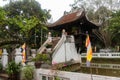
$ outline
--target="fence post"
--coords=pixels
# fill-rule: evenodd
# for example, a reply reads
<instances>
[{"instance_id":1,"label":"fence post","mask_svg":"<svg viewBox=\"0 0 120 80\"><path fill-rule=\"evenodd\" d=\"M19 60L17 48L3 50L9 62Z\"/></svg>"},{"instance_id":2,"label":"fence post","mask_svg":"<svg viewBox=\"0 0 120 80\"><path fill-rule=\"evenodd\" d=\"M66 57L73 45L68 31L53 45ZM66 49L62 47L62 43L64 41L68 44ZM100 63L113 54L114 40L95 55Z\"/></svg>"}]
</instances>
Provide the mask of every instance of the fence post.
<instances>
[{"instance_id":1,"label":"fence post","mask_svg":"<svg viewBox=\"0 0 120 80\"><path fill-rule=\"evenodd\" d=\"M8 54L6 49L3 49L3 51L1 61L4 69L5 67L6 69L6 65L8 64Z\"/></svg>"},{"instance_id":2,"label":"fence post","mask_svg":"<svg viewBox=\"0 0 120 80\"><path fill-rule=\"evenodd\" d=\"M19 48L16 49L15 58L15 62L18 63L22 62L22 56L21 49Z\"/></svg>"},{"instance_id":3,"label":"fence post","mask_svg":"<svg viewBox=\"0 0 120 80\"><path fill-rule=\"evenodd\" d=\"M52 42L51 32L49 32L48 35L49 42Z\"/></svg>"}]
</instances>

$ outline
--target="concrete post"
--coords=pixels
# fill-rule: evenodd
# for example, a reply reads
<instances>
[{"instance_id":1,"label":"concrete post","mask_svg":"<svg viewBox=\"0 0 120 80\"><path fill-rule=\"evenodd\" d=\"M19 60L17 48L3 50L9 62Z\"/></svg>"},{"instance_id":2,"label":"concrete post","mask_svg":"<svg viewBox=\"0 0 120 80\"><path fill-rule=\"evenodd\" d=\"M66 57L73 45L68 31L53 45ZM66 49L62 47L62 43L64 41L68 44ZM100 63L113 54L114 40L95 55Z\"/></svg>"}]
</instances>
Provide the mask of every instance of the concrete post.
<instances>
[{"instance_id":1,"label":"concrete post","mask_svg":"<svg viewBox=\"0 0 120 80\"><path fill-rule=\"evenodd\" d=\"M66 35L65 34L65 29L63 29L62 32L62 36Z\"/></svg>"},{"instance_id":2,"label":"concrete post","mask_svg":"<svg viewBox=\"0 0 120 80\"><path fill-rule=\"evenodd\" d=\"M6 49L3 49L3 51L1 61L4 69L5 67L6 69L6 67L8 63L8 54Z\"/></svg>"},{"instance_id":3,"label":"concrete post","mask_svg":"<svg viewBox=\"0 0 120 80\"><path fill-rule=\"evenodd\" d=\"M18 63L22 62L22 56L21 49L19 48L16 49L15 58L15 62Z\"/></svg>"},{"instance_id":4,"label":"concrete post","mask_svg":"<svg viewBox=\"0 0 120 80\"><path fill-rule=\"evenodd\" d=\"M33 59L34 57L35 59L36 54L36 50L35 49L31 49Z\"/></svg>"},{"instance_id":5,"label":"concrete post","mask_svg":"<svg viewBox=\"0 0 120 80\"><path fill-rule=\"evenodd\" d=\"M51 32L49 32L48 35L49 42L52 42Z\"/></svg>"},{"instance_id":6,"label":"concrete post","mask_svg":"<svg viewBox=\"0 0 120 80\"><path fill-rule=\"evenodd\" d=\"M64 28L62 31L62 39L63 37L65 42L66 40L67 33Z\"/></svg>"}]
</instances>

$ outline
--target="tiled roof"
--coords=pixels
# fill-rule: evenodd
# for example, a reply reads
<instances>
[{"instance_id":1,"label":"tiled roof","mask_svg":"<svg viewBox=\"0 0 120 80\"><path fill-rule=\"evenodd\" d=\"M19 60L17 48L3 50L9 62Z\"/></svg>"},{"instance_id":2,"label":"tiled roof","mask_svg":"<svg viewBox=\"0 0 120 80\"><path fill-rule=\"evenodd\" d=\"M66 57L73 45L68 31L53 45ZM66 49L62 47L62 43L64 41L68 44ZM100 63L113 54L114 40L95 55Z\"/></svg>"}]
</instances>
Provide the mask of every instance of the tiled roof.
<instances>
[{"instance_id":1,"label":"tiled roof","mask_svg":"<svg viewBox=\"0 0 120 80\"><path fill-rule=\"evenodd\" d=\"M74 12L73 12L65 15L58 20L52 24L47 27L53 27L64 24L72 22L82 17L83 11L79 11L81 10Z\"/></svg>"}]
</instances>

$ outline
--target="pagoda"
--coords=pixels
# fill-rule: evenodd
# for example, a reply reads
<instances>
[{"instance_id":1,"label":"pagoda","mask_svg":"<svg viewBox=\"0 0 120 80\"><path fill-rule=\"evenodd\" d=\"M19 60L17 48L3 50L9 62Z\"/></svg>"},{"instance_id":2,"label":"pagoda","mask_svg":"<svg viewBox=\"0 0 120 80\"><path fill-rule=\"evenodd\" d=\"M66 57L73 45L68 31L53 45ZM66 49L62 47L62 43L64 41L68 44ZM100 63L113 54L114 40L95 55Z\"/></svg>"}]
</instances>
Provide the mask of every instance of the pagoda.
<instances>
[{"instance_id":1,"label":"pagoda","mask_svg":"<svg viewBox=\"0 0 120 80\"><path fill-rule=\"evenodd\" d=\"M98 26L92 22L88 20L88 19L84 10L75 10L75 11L67 13L63 13L65 14L59 19L55 22L51 24L48 25L48 29L51 30L52 33L52 31L61 32L64 28L67 33L67 35L74 35L75 38L75 42L77 49L78 52L79 47L84 48L86 36L86 31L88 35L89 34L91 38L92 43L93 42L99 39L97 37L93 32L94 30L98 30L99 28L99 26ZM95 43L92 44L95 45Z\"/></svg>"}]
</instances>

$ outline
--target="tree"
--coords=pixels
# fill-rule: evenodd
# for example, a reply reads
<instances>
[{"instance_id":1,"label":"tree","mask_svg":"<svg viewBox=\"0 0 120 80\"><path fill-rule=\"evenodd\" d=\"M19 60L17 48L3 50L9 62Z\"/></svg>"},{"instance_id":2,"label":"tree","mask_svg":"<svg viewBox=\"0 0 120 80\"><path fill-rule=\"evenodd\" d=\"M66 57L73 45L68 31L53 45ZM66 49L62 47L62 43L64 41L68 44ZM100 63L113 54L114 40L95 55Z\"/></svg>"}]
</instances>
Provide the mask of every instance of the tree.
<instances>
[{"instance_id":1,"label":"tree","mask_svg":"<svg viewBox=\"0 0 120 80\"><path fill-rule=\"evenodd\" d=\"M115 46L116 45L120 45L119 41L120 39L120 35L119 37L120 33L120 9L118 12L117 10L114 14L113 12L112 18L110 18L110 25L108 29L113 35L114 33L113 37L113 40L112 40Z\"/></svg>"},{"instance_id":2,"label":"tree","mask_svg":"<svg viewBox=\"0 0 120 80\"><path fill-rule=\"evenodd\" d=\"M109 19L112 13L112 11L111 11L105 7L103 6L102 6L94 13L95 16L94 17L95 21L94 19L95 22L100 22L98 23L102 26L99 28L99 33L98 31L94 31L94 32L100 40L104 43L105 47L106 48L110 48L111 47L112 39L112 35L113 35L110 31L109 32L107 28L108 28L110 24L109 23Z\"/></svg>"},{"instance_id":3,"label":"tree","mask_svg":"<svg viewBox=\"0 0 120 80\"><path fill-rule=\"evenodd\" d=\"M11 24L18 26L20 28L19 33L20 35L21 33L21 36L26 38L27 40L29 38L29 34L32 28L33 28L37 25L40 24L40 20L39 22L38 18L34 17L30 17L29 19L22 16L17 16L13 18L10 18L9 20L9 24L13 25ZM19 37L19 36L18 35L18 37Z\"/></svg>"},{"instance_id":4,"label":"tree","mask_svg":"<svg viewBox=\"0 0 120 80\"><path fill-rule=\"evenodd\" d=\"M14 36L12 37L17 38L21 40L21 38L25 38L29 41L25 41L28 42L34 42L33 39L34 41L34 38L36 35L33 34L39 34L41 33L40 30L38 31L37 29L47 29L44 27L46 27L45 25L48 19L51 17L49 13L50 10L42 9L40 5L37 1L33 0L15 0L17 1L12 1L8 4L4 6L4 10L7 11L8 11L8 15L7 16L9 19L9 23L8 25L9 29L9 33L13 34L15 34L10 36ZM41 41L36 40L39 42ZM32 35L33 37L31 37ZM32 41L30 41L31 39ZM27 43L29 44L31 43Z\"/></svg>"},{"instance_id":5,"label":"tree","mask_svg":"<svg viewBox=\"0 0 120 80\"><path fill-rule=\"evenodd\" d=\"M40 21L45 22L48 20L46 19L50 19L51 15L49 13L50 10L42 9L41 6L37 1L33 0L17 0L15 1L10 3L4 6L4 8L7 12L8 10L9 12L8 16L11 17L13 17L17 15L24 15L24 17L29 18L30 16L34 16L38 18Z\"/></svg>"},{"instance_id":6,"label":"tree","mask_svg":"<svg viewBox=\"0 0 120 80\"><path fill-rule=\"evenodd\" d=\"M3 8L0 7L0 26L1 26L5 25L6 21L6 13L3 9Z\"/></svg>"},{"instance_id":7,"label":"tree","mask_svg":"<svg viewBox=\"0 0 120 80\"><path fill-rule=\"evenodd\" d=\"M6 30L7 28L6 26L8 22L7 18L8 19L6 16L7 16L7 13L3 10L4 9L0 7L0 40L3 40L7 37L9 37L9 35L8 35ZM6 36L6 37L5 37L5 36Z\"/></svg>"}]
</instances>

